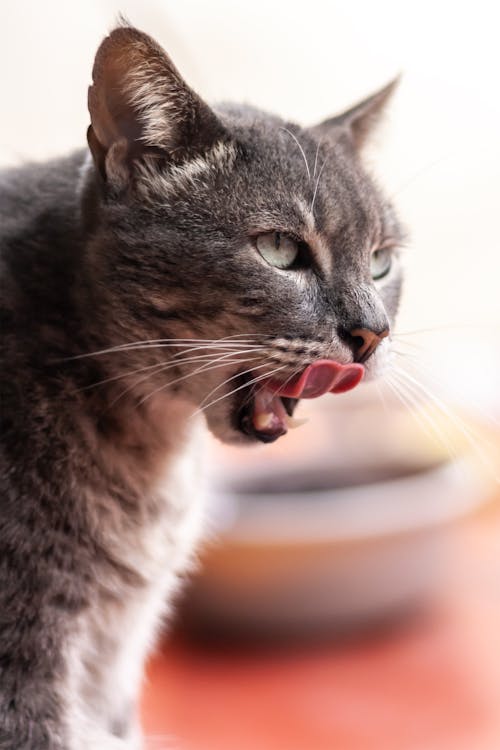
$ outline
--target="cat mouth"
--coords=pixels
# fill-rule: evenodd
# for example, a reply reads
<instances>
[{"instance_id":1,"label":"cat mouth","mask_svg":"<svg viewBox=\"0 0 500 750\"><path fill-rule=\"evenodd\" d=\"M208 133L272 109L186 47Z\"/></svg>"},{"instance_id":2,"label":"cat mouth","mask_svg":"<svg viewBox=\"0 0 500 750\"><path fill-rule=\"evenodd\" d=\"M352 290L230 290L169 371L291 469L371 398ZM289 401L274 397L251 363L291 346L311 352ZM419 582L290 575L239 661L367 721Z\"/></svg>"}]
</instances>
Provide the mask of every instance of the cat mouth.
<instances>
[{"instance_id":1,"label":"cat mouth","mask_svg":"<svg viewBox=\"0 0 500 750\"><path fill-rule=\"evenodd\" d=\"M358 385L364 374L364 366L356 363L342 364L332 360L320 360L308 366L300 373L282 382L270 378L259 382L257 386L251 387L250 398L246 397L244 404L238 412L238 427L245 434L266 443L273 442L287 432L289 428L297 426L301 423L293 418L293 412L299 400L319 397L327 393L339 394L351 390ZM249 381L253 376L249 375Z\"/></svg>"}]
</instances>

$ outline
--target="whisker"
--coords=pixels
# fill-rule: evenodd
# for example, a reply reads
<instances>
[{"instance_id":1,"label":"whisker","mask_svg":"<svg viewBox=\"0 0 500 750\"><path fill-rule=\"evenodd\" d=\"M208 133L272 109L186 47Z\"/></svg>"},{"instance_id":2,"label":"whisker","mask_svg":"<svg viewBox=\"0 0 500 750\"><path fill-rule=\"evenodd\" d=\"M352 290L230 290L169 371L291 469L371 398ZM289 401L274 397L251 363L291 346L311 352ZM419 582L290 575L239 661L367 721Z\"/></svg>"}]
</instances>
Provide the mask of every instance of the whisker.
<instances>
[{"instance_id":1,"label":"whisker","mask_svg":"<svg viewBox=\"0 0 500 750\"><path fill-rule=\"evenodd\" d=\"M224 366L228 364L239 364L257 360L261 357L248 358L244 360L227 359L228 356L234 356L233 355L226 355L217 359L208 366L207 363L196 369L194 371L166 383L156 389L151 393L141 399L137 404L140 405L157 393L173 385L184 381L189 378L193 377L194 375Z\"/></svg>"},{"instance_id":2,"label":"whisker","mask_svg":"<svg viewBox=\"0 0 500 750\"><path fill-rule=\"evenodd\" d=\"M401 383L386 379L387 384L409 412L424 434L426 434L431 440L436 441L444 447L455 471L457 471L462 478L464 473L463 466L457 464L456 460L458 456L457 452L445 433L438 426L431 416L423 407L421 402L407 392L403 392Z\"/></svg>"},{"instance_id":3,"label":"whisker","mask_svg":"<svg viewBox=\"0 0 500 750\"><path fill-rule=\"evenodd\" d=\"M198 339L194 338L162 339L153 339L121 344L87 353L76 355L58 360L60 362L73 360L131 349L152 347L165 345L174 347L179 346L189 346L195 343L199 343L200 347L205 346L212 347L221 342L227 343L227 345L252 345L251 341L246 340L251 337L265 337L267 334L248 333L243 335L247 338L241 338L241 334L237 334L217 339ZM230 339L235 339L239 337L237 341L230 341Z\"/></svg>"},{"instance_id":4,"label":"whisker","mask_svg":"<svg viewBox=\"0 0 500 750\"><path fill-rule=\"evenodd\" d=\"M417 411L422 420L421 427L425 424L430 426L431 430L427 427L424 432L433 439L438 439L446 449L451 459L456 459L458 454L448 436L440 425L436 421L429 412L425 410L422 402L395 373L392 373L391 381L393 385L406 400L410 405L410 411L415 418Z\"/></svg>"},{"instance_id":5,"label":"whisker","mask_svg":"<svg viewBox=\"0 0 500 750\"><path fill-rule=\"evenodd\" d=\"M294 133L284 126L280 126L279 129L284 131L290 135L297 145L303 157L307 172L309 180L311 180L311 175L309 165L303 148Z\"/></svg>"},{"instance_id":6,"label":"whisker","mask_svg":"<svg viewBox=\"0 0 500 750\"><path fill-rule=\"evenodd\" d=\"M264 346L257 344L239 342L236 344L214 344L209 346L195 347L179 352L173 355L174 358L179 357L197 350L200 349L215 349L224 351L233 352L236 354L240 352L242 348L246 350L247 349L255 351L264 349Z\"/></svg>"},{"instance_id":7,"label":"whisker","mask_svg":"<svg viewBox=\"0 0 500 750\"><path fill-rule=\"evenodd\" d=\"M424 333L433 333L440 332L444 330L451 330L456 329L458 330L466 328L479 329L483 332L486 328L497 332L500 328L500 325L496 324L487 324L466 322L464 323L447 323L409 331L399 332L393 334L393 338L399 338L397 337L416 335Z\"/></svg>"},{"instance_id":8,"label":"whisker","mask_svg":"<svg viewBox=\"0 0 500 750\"><path fill-rule=\"evenodd\" d=\"M285 381L285 382L281 384L274 390L273 394L273 398L278 395L279 390L286 387L291 380L298 374L300 373L303 368L297 367ZM258 389L262 391L262 388Z\"/></svg>"},{"instance_id":9,"label":"whisker","mask_svg":"<svg viewBox=\"0 0 500 750\"><path fill-rule=\"evenodd\" d=\"M238 372L233 375L219 384L208 393L202 400L199 405L200 409L204 405L207 400L218 390L233 380L239 377L249 373L263 368L269 365L266 361L263 364L253 367L242 372Z\"/></svg>"},{"instance_id":10,"label":"whisker","mask_svg":"<svg viewBox=\"0 0 500 750\"><path fill-rule=\"evenodd\" d=\"M388 406L387 401L383 393L383 389L381 387L380 383L377 381L374 382L377 392L378 395L383 407L384 411L388 414L390 413L389 407Z\"/></svg>"},{"instance_id":11,"label":"whisker","mask_svg":"<svg viewBox=\"0 0 500 750\"><path fill-rule=\"evenodd\" d=\"M417 343L417 342L399 338L396 334L391 337L391 342L401 346L406 347L417 350L420 353L425 351L423 345Z\"/></svg>"},{"instance_id":12,"label":"whisker","mask_svg":"<svg viewBox=\"0 0 500 750\"><path fill-rule=\"evenodd\" d=\"M406 363L409 367L416 369L416 374L420 375L425 379L430 379L441 389L446 389L449 385L446 380L438 376L431 366L421 360L414 357L410 356L410 361ZM476 401L467 396L467 400L475 412L480 415L482 419L496 428L500 428L500 421L496 419L490 414L485 411ZM405 356L401 353L394 350L393 351L400 356Z\"/></svg>"},{"instance_id":13,"label":"whisker","mask_svg":"<svg viewBox=\"0 0 500 750\"><path fill-rule=\"evenodd\" d=\"M108 409L115 405L115 403L128 393L139 386L142 383L148 379L149 374L144 377L136 381L130 386L123 391L110 403ZM246 353L240 351L236 353L230 352L214 358L212 354L210 360L204 364L208 365L220 361L232 356L236 357L237 356ZM166 361L164 369L166 370L170 369L171 361ZM167 387L179 381L177 380L163 385L162 387ZM234 361L246 363L247 359L242 360L238 359ZM177 364L182 364L182 360L180 360ZM160 367L159 372L162 371ZM195 373L190 373L194 375Z\"/></svg>"},{"instance_id":14,"label":"whisker","mask_svg":"<svg viewBox=\"0 0 500 750\"><path fill-rule=\"evenodd\" d=\"M410 352L402 352L398 350L393 347L391 347L391 355L395 355L398 357L402 357L405 362L405 363L409 360L412 365L416 357L416 355Z\"/></svg>"},{"instance_id":15,"label":"whisker","mask_svg":"<svg viewBox=\"0 0 500 750\"><path fill-rule=\"evenodd\" d=\"M428 426L422 419L419 412L415 412L413 406L403 394L398 385L394 382L390 376L386 375L384 382L384 386L387 386L396 397L398 401L410 414L415 421L417 421L418 425L426 435L431 436L433 440L435 437L429 430Z\"/></svg>"},{"instance_id":16,"label":"whisker","mask_svg":"<svg viewBox=\"0 0 500 750\"><path fill-rule=\"evenodd\" d=\"M403 369L396 366L392 369L401 376L406 379L413 388L420 392L434 403L439 410L453 422L456 426L465 430L472 436L478 437L471 428L468 427L464 420L449 407L445 403L442 399L434 393L427 387ZM492 445L490 441L484 439L487 444Z\"/></svg>"},{"instance_id":17,"label":"whisker","mask_svg":"<svg viewBox=\"0 0 500 750\"><path fill-rule=\"evenodd\" d=\"M328 157L326 157L321 166L316 183L311 203L310 208L310 213L313 213L314 205L316 198L320 181L321 175L326 164Z\"/></svg>"},{"instance_id":18,"label":"whisker","mask_svg":"<svg viewBox=\"0 0 500 750\"><path fill-rule=\"evenodd\" d=\"M466 439L468 443L474 450L481 461L493 474L495 480L500 482L500 478L496 474L496 468L494 468L488 455L482 450L480 440L484 444L494 448L492 442L483 436L478 434L466 424L464 420L451 410L444 402L405 371L397 367L397 371L406 381L407 388L413 388L413 392L421 393L433 403L441 413L448 417L450 421Z\"/></svg>"},{"instance_id":19,"label":"whisker","mask_svg":"<svg viewBox=\"0 0 500 750\"><path fill-rule=\"evenodd\" d=\"M148 365L113 376L107 378L82 387L72 392L77 393L84 391L137 374L148 371L154 371L156 368L162 372L184 365L204 360L210 362L214 360L214 353L209 353L190 357L185 357L177 358L177 354L170 360ZM237 351L229 353L235 355L246 352ZM185 351L178 354L186 355Z\"/></svg>"},{"instance_id":20,"label":"whisker","mask_svg":"<svg viewBox=\"0 0 500 750\"><path fill-rule=\"evenodd\" d=\"M229 397L243 388L250 387L256 383L264 379L269 377L274 374L288 367L288 365L283 365L273 370L265 373L244 384L239 386L227 394L225 394L206 405L202 409L198 409L192 416L204 411L215 404L224 399Z\"/></svg>"},{"instance_id":21,"label":"whisker","mask_svg":"<svg viewBox=\"0 0 500 750\"><path fill-rule=\"evenodd\" d=\"M315 179L319 152L322 141L322 139L319 139L317 146L314 163L313 176L313 180Z\"/></svg>"},{"instance_id":22,"label":"whisker","mask_svg":"<svg viewBox=\"0 0 500 750\"><path fill-rule=\"evenodd\" d=\"M100 380L72 391L74 394L89 390L99 386L125 378L142 372L162 368L168 364L164 362L152 364L123 373Z\"/></svg>"}]
</instances>

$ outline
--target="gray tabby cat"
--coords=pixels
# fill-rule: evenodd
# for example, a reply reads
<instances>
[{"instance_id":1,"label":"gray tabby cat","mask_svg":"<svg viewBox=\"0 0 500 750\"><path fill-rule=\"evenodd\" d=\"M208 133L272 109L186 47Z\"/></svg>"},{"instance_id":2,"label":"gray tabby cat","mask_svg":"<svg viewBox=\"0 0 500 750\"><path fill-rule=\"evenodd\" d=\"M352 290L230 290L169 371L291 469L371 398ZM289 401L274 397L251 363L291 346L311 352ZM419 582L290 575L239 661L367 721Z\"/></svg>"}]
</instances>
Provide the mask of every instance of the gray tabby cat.
<instances>
[{"instance_id":1,"label":"gray tabby cat","mask_svg":"<svg viewBox=\"0 0 500 750\"><path fill-rule=\"evenodd\" d=\"M62 159L5 172L1 178L2 326L3 333L1 498L0 503L0 749L7 750L131 750L141 746L136 707L145 657L200 533L200 453L205 420L213 434L225 442L272 441L287 431L297 399L346 390L380 371L388 357L390 330L400 297L399 227L392 210L361 166L359 149L390 95L393 84L338 117L306 130L248 106L225 105L211 109L188 87L162 49L148 36L131 27L118 27L105 39L97 53L89 95L88 149Z\"/></svg>"}]
</instances>

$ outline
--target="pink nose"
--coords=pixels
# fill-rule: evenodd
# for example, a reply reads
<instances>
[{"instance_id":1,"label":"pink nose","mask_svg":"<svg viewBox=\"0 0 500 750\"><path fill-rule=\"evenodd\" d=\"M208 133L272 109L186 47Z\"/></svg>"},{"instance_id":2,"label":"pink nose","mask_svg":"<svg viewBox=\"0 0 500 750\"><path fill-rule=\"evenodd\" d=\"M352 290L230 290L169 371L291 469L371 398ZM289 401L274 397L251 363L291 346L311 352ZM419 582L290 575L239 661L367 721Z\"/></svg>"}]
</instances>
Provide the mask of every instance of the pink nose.
<instances>
[{"instance_id":1,"label":"pink nose","mask_svg":"<svg viewBox=\"0 0 500 750\"><path fill-rule=\"evenodd\" d=\"M369 329L361 328L357 328L350 331L350 335L355 346L355 358L357 362L365 362L375 350L383 338L387 337L389 334L389 329L385 329L378 333L375 332Z\"/></svg>"},{"instance_id":2,"label":"pink nose","mask_svg":"<svg viewBox=\"0 0 500 750\"><path fill-rule=\"evenodd\" d=\"M268 385L278 395L293 398L315 398L329 392L342 393L352 389L361 382L364 372L364 366L357 363L341 364L332 360L319 360L306 368L301 374L282 384L272 381Z\"/></svg>"}]
</instances>

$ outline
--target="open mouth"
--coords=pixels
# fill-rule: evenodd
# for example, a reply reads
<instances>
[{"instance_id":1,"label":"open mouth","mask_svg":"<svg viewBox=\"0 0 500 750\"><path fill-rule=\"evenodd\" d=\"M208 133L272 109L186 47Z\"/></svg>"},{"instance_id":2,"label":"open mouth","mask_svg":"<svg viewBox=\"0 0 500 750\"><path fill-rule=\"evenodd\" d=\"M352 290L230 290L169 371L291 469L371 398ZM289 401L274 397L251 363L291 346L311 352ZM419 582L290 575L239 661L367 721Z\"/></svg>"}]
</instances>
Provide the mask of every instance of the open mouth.
<instances>
[{"instance_id":1,"label":"open mouth","mask_svg":"<svg viewBox=\"0 0 500 750\"><path fill-rule=\"evenodd\" d=\"M292 418L294 410L299 399L306 398L316 398L327 393L344 393L358 385L364 374L364 366L356 363L341 364L332 360L320 360L304 368L302 372L283 382L271 379L261 381L251 389L251 397L245 399L245 403L238 413L238 427L242 432L263 442L272 442L298 423Z\"/></svg>"}]
</instances>

